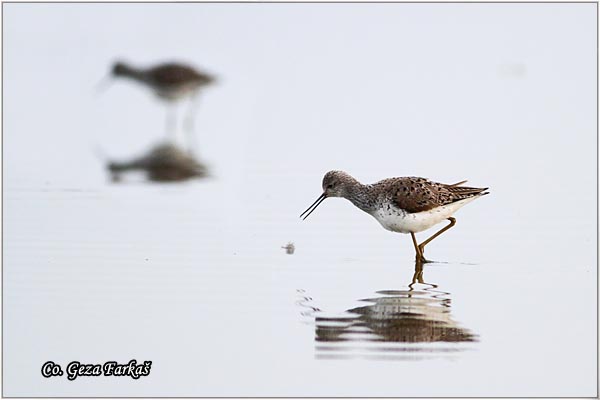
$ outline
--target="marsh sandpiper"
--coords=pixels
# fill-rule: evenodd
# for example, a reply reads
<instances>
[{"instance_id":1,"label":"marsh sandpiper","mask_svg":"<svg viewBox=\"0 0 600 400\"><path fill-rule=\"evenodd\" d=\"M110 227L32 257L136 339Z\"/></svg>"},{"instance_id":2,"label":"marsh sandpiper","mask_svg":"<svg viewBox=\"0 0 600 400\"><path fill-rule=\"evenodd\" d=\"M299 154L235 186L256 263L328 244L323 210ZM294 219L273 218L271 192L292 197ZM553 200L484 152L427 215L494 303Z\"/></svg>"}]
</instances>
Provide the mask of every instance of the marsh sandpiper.
<instances>
[{"instance_id":1,"label":"marsh sandpiper","mask_svg":"<svg viewBox=\"0 0 600 400\"><path fill-rule=\"evenodd\" d=\"M475 188L462 186L466 181L450 184L437 183L424 178L416 177L402 177L385 179L373 184L363 184L345 172L339 171L330 171L325 174L322 182L323 194L306 210L299 216L305 219L328 197L341 197L351 201L354 205L372 216L386 229L393 232L407 233L411 235L418 262L430 262L424 258L424 249L427 244L447 230L454 226L457 220L452 216L457 210L475 199L487 194L487 188ZM430 228L446 219L450 223L419 245L414 234Z\"/></svg>"},{"instance_id":2,"label":"marsh sandpiper","mask_svg":"<svg viewBox=\"0 0 600 400\"><path fill-rule=\"evenodd\" d=\"M201 72L187 65L175 63L165 63L152 67L143 69L134 67L122 62L117 62L113 65L112 72L113 76L128 78L138 82L148 87L160 98L168 101L172 101L187 97L192 96L202 87L214 83L215 78L207 73Z\"/></svg>"},{"instance_id":3,"label":"marsh sandpiper","mask_svg":"<svg viewBox=\"0 0 600 400\"><path fill-rule=\"evenodd\" d=\"M195 102L198 94L201 88L214 84L217 81L215 77L205 72L201 72L188 65L176 63L166 63L147 68L139 68L131 66L123 62L115 62L112 68L112 76L127 78L142 84L152 90L155 95L161 99L166 101L171 105L182 99L188 98L191 100L190 107L184 122L184 127L189 135L193 134L193 127L195 107ZM174 135L176 134L175 109L170 105L168 112L166 122L166 129ZM189 145L191 146L191 136L188 135Z\"/></svg>"}]
</instances>

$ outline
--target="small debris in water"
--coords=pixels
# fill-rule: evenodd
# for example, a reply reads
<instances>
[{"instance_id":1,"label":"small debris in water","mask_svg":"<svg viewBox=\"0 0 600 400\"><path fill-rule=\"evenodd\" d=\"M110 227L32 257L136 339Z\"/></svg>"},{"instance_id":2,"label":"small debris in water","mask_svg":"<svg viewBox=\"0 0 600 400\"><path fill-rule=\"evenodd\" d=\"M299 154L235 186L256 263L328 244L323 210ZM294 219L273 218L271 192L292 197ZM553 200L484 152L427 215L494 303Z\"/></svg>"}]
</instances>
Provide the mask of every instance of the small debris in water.
<instances>
[{"instance_id":1,"label":"small debris in water","mask_svg":"<svg viewBox=\"0 0 600 400\"><path fill-rule=\"evenodd\" d=\"M295 246L293 242L289 242L287 245L280 247L284 249L285 249L287 254L294 254L295 248Z\"/></svg>"}]
</instances>

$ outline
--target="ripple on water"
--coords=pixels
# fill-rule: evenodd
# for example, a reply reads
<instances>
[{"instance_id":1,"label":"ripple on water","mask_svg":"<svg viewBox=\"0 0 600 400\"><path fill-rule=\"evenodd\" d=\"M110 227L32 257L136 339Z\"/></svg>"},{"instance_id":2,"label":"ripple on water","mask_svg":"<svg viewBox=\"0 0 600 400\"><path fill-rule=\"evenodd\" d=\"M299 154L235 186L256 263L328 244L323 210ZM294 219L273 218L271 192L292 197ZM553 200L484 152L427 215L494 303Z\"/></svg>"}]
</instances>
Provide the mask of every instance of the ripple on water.
<instances>
[{"instance_id":1,"label":"ripple on water","mask_svg":"<svg viewBox=\"0 0 600 400\"><path fill-rule=\"evenodd\" d=\"M465 350L472 350L474 342L478 341L477 335L454 320L451 313L450 293L438 290L436 285L424 283L420 280L415 280L408 290L378 290L373 297L359 300L366 305L346 310L343 314L333 315L327 314L312 305L312 299L303 291L299 291L302 297L298 303L304 310L302 314L305 319L310 319L315 327L315 358L320 359L350 359L354 358L399 361L420 360L441 357L455 357ZM423 287L415 290L416 284Z\"/></svg>"}]
</instances>

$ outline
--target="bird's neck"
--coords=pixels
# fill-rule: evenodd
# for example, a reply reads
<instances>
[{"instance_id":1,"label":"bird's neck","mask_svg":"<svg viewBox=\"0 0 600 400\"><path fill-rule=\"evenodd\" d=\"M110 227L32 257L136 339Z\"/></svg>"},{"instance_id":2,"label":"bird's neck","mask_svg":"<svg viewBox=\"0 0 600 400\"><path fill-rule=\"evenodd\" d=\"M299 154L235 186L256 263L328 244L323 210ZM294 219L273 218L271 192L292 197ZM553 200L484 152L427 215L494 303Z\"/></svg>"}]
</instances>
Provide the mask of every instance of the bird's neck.
<instances>
[{"instance_id":1,"label":"bird's neck","mask_svg":"<svg viewBox=\"0 0 600 400\"><path fill-rule=\"evenodd\" d=\"M376 205L371 194L372 186L363 184L357 181L355 182L347 187L347 192L345 198L352 202L355 206L368 213L373 211L376 209Z\"/></svg>"},{"instance_id":2,"label":"bird's neck","mask_svg":"<svg viewBox=\"0 0 600 400\"><path fill-rule=\"evenodd\" d=\"M139 81L146 81L147 77L143 70L134 67L128 66L123 66L121 70L119 71L118 75L124 77Z\"/></svg>"}]
</instances>

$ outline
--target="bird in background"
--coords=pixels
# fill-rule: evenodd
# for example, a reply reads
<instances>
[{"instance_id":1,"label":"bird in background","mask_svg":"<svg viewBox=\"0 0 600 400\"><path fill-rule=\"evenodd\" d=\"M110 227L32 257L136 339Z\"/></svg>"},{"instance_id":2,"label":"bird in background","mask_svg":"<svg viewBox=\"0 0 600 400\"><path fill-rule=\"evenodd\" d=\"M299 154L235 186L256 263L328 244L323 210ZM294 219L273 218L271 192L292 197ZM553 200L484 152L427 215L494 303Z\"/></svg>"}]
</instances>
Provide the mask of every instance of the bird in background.
<instances>
[{"instance_id":1,"label":"bird in background","mask_svg":"<svg viewBox=\"0 0 600 400\"><path fill-rule=\"evenodd\" d=\"M455 225L456 221L452 216L456 211L472 201L489 193L486 188L477 188L462 186L466 181L450 184L437 183L421 177L400 177L385 179L373 184L363 184L344 171L330 171L325 174L322 184L323 192L315 202L299 216L305 219L328 197L341 197L351 201L354 205L372 216L387 230L411 235L416 254L416 262L431 262L424 257L425 246L440 235ZM447 219L449 224L418 245L415 234L430 228Z\"/></svg>"},{"instance_id":2,"label":"bird in background","mask_svg":"<svg viewBox=\"0 0 600 400\"><path fill-rule=\"evenodd\" d=\"M177 63L165 63L146 68L138 68L121 61L113 63L111 74L113 78L125 78L139 83L151 90L156 96L168 104L168 109L166 121L166 130L169 135L175 136L177 130L175 105L180 101L186 99L190 100L189 110L183 122L189 145L191 151L192 141L192 136L194 132L194 118L199 93L201 89L214 84L217 80L213 75L199 71L188 65Z\"/></svg>"}]
</instances>

